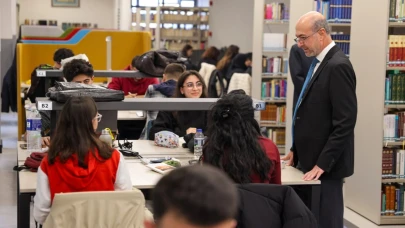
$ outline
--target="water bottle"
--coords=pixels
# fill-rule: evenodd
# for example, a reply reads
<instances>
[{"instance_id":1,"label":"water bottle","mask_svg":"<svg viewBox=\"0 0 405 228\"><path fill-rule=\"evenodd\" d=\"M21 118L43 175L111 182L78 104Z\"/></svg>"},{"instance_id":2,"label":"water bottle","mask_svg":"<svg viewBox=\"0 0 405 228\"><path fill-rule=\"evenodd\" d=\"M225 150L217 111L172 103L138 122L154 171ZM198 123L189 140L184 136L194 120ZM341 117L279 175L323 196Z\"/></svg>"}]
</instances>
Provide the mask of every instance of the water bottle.
<instances>
[{"instance_id":1,"label":"water bottle","mask_svg":"<svg viewBox=\"0 0 405 228\"><path fill-rule=\"evenodd\" d=\"M41 116L38 111L35 107L35 105L30 105L32 106L28 106L27 112L26 123L26 129L27 147L28 151L33 152L37 152L41 151L42 147L41 142L41 129L42 125L41 120Z\"/></svg>"},{"instance_id":2,"label":"water bottle","mask_svg":"<svg viewBox=\"0 0 405 228\"><path fill-rule=\"evenodd\" d=\"M112 140L111 136L108 131L107 129L103 129L101 134L99 138L102 141L106 143L111 147L112 147Z\"/></svg>"},{"instance_id":3,"label":"water bottle","mask_svg":"<svg viewBox=\"0 0 405 228\"><path fill-rule=\"evenodd\" d=\"M202 129L197 129L197 133L194 136L194 159L198 159L197 160L202 156L202 151L204 143L204 134L202 133Z\"/></svg>"}]
</instances>

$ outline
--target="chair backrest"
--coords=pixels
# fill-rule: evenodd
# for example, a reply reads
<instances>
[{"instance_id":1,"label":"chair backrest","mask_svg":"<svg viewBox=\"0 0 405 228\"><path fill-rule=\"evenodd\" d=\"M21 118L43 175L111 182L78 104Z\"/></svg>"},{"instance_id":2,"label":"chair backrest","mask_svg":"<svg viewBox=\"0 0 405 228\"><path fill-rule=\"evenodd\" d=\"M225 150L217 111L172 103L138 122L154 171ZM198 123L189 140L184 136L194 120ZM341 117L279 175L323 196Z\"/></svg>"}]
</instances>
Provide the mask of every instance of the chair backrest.
<instances>
[{"instance_id":1,"label":"chair backrest","mask_svg":"<svg viewBox=\"0 0 405 228\"><path fill-rule=\"evenodd\" d=\"M43 225L43 228L90 227L100 227L111 228L115 227L138 228L143 227L143 223L145 214L145 200L141 191L136 189L131 191L109 191L87 192L63 193L55 194L51 210L46 220Z\"/></svg>"},{"instance_id":2,"label":"chair backrest","mask_svg":"<svg viewBox=\"0 0 405 228\"><path fill-rule=\"evenodd\" d=\"M214 70L216 70L216 66L211 64L206 63L202 62L204 63L201 63L201 67L199 71L200 74L203 78L206 85L208 86L211 75Z\"/></svg>"},{"instance_id":3,"label":"chair backrest","mask_svg":"<svg viewBox=\"0 0 405 228\"><path fill-rule=\"evenodd\" d=\"M247 73L234 73L231 78L227 91L227 93L231 92L231 91L240 89L244 90L247 95L251 96L251 76Z\"/></svg>"},{"instance_id":4,"label":"chair backrest","mask_svg":"<svg viewBox=\"0 0 405 228\"><path fill-rule=\"evenodd\" d=\"M208 97L213 98L217 98L221 97L225 94L226 80L222 78L222 77L217 70L213 70L215 71L212 71L209 81L208 85L207 83L208 93Z\"/></svg>"}]
</instances>

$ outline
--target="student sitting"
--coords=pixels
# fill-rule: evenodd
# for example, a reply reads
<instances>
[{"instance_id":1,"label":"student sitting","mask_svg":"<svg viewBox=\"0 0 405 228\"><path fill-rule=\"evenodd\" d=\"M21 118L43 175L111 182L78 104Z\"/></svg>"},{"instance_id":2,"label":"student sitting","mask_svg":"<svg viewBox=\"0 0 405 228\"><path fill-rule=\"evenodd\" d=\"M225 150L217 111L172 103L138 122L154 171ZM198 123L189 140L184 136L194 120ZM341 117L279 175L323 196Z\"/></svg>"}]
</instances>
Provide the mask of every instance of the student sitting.
<instances>
[{"instance_id":1,"label":"student sitting","mask_svg":"<svg viewBox=\"0 0 405 228\"><path fill-rule=\"evenodd\" d=\"M132 190L132 184L123 156L118 152L99 139L95 131L101 118L99 114L95 103L93 99L89 97L73 97L66 102L60 114L48 153L43 159L38 171L37 178L37 188L34 200L34 210L33 214L36 221L43 224L50 211L50 210L55 193L65 193L83 191Z\"/></svg>"},{"instance_id":2,"label":"student sitting","mask_svg":"<svg viewBox=\"0 0 405 228\"><path fill-rule=\"evenodd\" d=\"M241 91L236 90L220 99L217 102L211 111L208 119L207 138L204 145L203 152L203 162L218 167L222 169L237 183L243 184L248 183L264 183L281 184L280 154L277 147L270 139L266 138L261 135L259 126L254 117L254 111L252 99Z\"/></svg>"},{"instance_id":3,"label":"student sitting","mask_svg":"<svg viewBox=\"0 0 405 228\"><path fill-rule=\"evenodd\" d=\"M40 69L52 69L51 65L43 64L42 64L38 67L37 67L32 71L31 76L31 85L27 93L26 98L29 98L32 103L36 103L36 97L45 97L46 91L45 92L45 87L46 83L48 83L50 87L54 86L55 82L55 81L59 81L59 78L53 78L47 82L44 78L40 77L37 77L37 72L35 71L39 68ZM62 60L70 57L74 56L74 54L72 50L65 48L61 48L57 50L56 50L53 57L54 65L53 65L53 69L60 69Z\"/></svg>"},{"instance_id":4,"label":"student sitting","mask_svg":"<svg viewBox=\"0 0 405 228\"><path fill-rule=\"evenodd\" d=\"M186 134L195 133L197 128L205 130L206 126L206 111L180 111L176 112L164 111L160 111L157 116L150 130L149 135L149 140L154 140L155 136L155 133L162 131L170 131L176 134L181 137L185 136ZM177 83L174 96L176 98L206 98L206 86L203 79L199 73L195 71L185 71L180 77Z\"/></svg>"},{"instance_id":5,"label":"student sitting","mask_svg":"<svg viewBox=\"0 0 405 228\"><path fill-rule=\"evenodd\" d=\"M199 71L201 68L201 63L207 63L216 66L218 62L218 58L220 54L220 52L215 46L211 46L202 54L201 59L199 62L198 67Z\"/></svg>"},{"instance_id":6,"label":"student sitting","mask_svg":"<svg viewBox=\"0 0 405 228\"><path fill-rule=\"evenodd\" d=\"M172 97L176 87L177 81L182 73L185 71L185 68L179 64L173 63L166 66L163 76L163 82L159 84L149 85L144 98L159 98ZM140 139L147 140L147 130L149 122L155 120L159 111L147 111L147 117L145 126L141 134Z\"/></svg>"},{"instance_id":7,"label":"student sitting","mask_svg":"<svg viewBox=\"0 0 405 228\"><path fill-rule=\"evenodd\" d=\"M82 59L74 59L67 63L63 67L63 74L66 81L70 82L74 82L88 84L92 84L94 77L94 71L92 65L88 62ZM42 130L43 134L42 141L42 146L44 147L50 145L50 139L49 135L51 122L49 110L44 112L40 112L41 116Z\"/></svg>"},{"instance_id":8,"label":"student sitting","mask_svg":"<svg viewBox=\"0 0 405 228\"><path fill-rule=\"evenodd\" d=\"M239 199L236 187L229 178L224 173L217 169L212 167L195 165L195 166L182 167L172 171L163 177L157 184L153 191L153 208L155 224L149 221L145 221L145 228L153 228L155 227L164 228L232 228L236 227L235 217L237 216Z\"/></svg>"},{"instance_id":9,"label":"student sitting","mask_svg":"<svg viewBox=\"0 0 405 228\"><path fill-rule=\"evenodd\" d=\"M112 78L112 81L108 84L108 88L110 89L119 90L123 91L126 97L129 98L134 98L140 95L144 95L149 85L154 84L158 84L159 80L156 78ZM140 56L137 56L133 58L133 59L130 66L129 66L124 70L131 70L136 71L137 69L135 67L135 63L139 57Z\"/></svg>"}]
</instances>

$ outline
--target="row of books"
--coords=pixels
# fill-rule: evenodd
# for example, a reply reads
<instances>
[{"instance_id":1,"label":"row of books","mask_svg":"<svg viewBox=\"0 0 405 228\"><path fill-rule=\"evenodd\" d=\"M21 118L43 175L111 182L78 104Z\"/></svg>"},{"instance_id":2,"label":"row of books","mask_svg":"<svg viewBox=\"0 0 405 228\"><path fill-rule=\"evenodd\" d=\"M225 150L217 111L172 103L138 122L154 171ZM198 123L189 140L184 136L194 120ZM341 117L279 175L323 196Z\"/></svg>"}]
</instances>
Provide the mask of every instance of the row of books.
<instances>
[{"instance_id":1,"label":"row of books","mask_svg":"<svg viewBox=\"0 0 405 228\"><path fill-rule=\"evenodd\" d=\"M389 20L392 21L403 21L405 18L405 5L403 0L390 0L389 15Z\"/></svg>"},{"instance_id":2,"label":"row of books","mask_svg":"<svg viewBox=\"0 0 405 228\"><path fill-rule=\"evenodd\" d=\"M280 56L278 57L272 57L268 58L264 57L262 60L262 72L265 73L287 73L288 71L288 58L284 58Z\"/></svg>"},{"instance_id":3,"label":"row of books","mask_svg":"<svg viewBox=\"0 0 405 228\"><path fill-rule=\"evenodd\" d=\"M405 36L403 35L389 35L389 41L388 39L389 45L389 55L388 59L389 61L388 66L405 66Z\"/></svg>"},{"instance_id":4,"label":"row of books","mask_svg":"<svg viewBox=\"0 0 405 228\"><path fill-rule=\"evenodd\" d=\"M398 113L384 115L383 126L383 132L384 140L394 140L404 138L405 136L404 132L405 128L404 126L405 122L405 112L396 112Z\"/></svg>"},{"instance_id":5,"label":"row of books","mask_svg":"<svg viewBox=\"0 0 405 228\"><path fill-rule=\"evenodd\" d=\"M400 183L396 183L398 184L382 184L381 195L381 215L386 216L404 216L404 188L404 184Z\"/></svg>"},{"instance_id":6,"label":"row of books","mask_svg":"<svg viewBox=\"0 0 405 228\"><path fill-rule=\"evenodd\" d=\"M350 22L351 17L352 13L352 0L315 0L314 3L314 9L319 12L323 14L327 19L342 19L341 23L342 22Z\"/></svg>"},{"instance_id":7,"label":"row of books","mask_svg":"<svg viewBox=\"0 0 405 228\"><path fill-rule=\"evenodd\" d=\"M284 105L278 106L274 104L267 104L265 110L261 111L261 121L263 121L270 124L284 124L286 121L286 106Z\"/></svg>"},{"instance_id":8,"label":"row of books","mask_svg":"<svg viewBox=\"0 0 405 228\"><path fill-rule=\"evenodd\" d=\"M392 148L384 147L382 153L382 179L404 179L405 177L405 162L404 164L405 158L405 150L400 149L396 148Z\"/></svg>"},{"instance_id":9,"label":"row of books","mask_svg":"<svg viewBox=\"0 0 405 228\"><path fill-rule=\"evenodd\" d=\"M265 99L274 99L272 100L286 99L287 91L287 80L285 79L274 79L266 82L262 82L262 98Z\"/></svg>"},{"instance_id":10,"label":"row of books","mask_svg":"<svg viewBox=\"0 0 405 228\"><path fill-rule=\"evenodd\" d=\"M385 80L385 103L400 104L401 104L405 103L405 74L401 73L395 73L395 71L387 71L387 76Z\"/></svg>"},{"instance_id":11,"label":"row of books","mask_svg":"<svg viewBox=\"0 0 405 228\"><path fill-rule=\"evenodd\" d=\"M265 135L271 140L278 146L282 146L285 145L285 136L286 134L285 129L276 129L268 128Z\"/></svg>"},{"instance_id":12,"label":"row of books","mask_svg":"<svg viewBox=\"0 0 405 228\"><path fill-rule=\"evenodd\" d=\"M289 7L286 5L287 4L274 2L275 3L266 4L265 7L265 19L270 20L288 20L289 18Z\"/></svg>"},{"instance_id":13,"label":"row of books","mask_svg":"<svg viewBox=\"0 0 405 228\"><path fill-rule=\"evenodd\" d=\"M337 46L339 46L342 51L347 55L349 55L350 49L350 35L346 34L331 34L332 38L335 42Z\"/></svg>"}]
</instances>

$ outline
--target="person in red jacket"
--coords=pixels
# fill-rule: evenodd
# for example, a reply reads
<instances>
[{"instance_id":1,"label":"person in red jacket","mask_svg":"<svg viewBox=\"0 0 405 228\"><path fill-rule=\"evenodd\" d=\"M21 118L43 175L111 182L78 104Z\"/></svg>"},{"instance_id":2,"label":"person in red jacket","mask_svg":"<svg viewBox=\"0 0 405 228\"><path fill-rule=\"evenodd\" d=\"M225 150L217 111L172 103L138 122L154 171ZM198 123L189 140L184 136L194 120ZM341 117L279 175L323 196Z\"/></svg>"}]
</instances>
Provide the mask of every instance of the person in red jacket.
<instances>
[{"instance_id":1,"label":"person in red jacket","mask_svg":"<svg viewBox=\"0 0 405 228\"><path fill-rule=\"evenodd\" d=\"M155 84L159 84L159 80L156 78L112 78L112 81L108 84L108 88L110 89L119 90L123 91L126 97L129 98L134 98L141 95L144 95L149 85ZM135 67L135 63L139 56L137 56L132 59L131 65L127 66L124 70L137 70Z\"/></svg>"},{"instance_id":2,"label":"person in red jacket","mask_svg":"<svg viewBox=\"0 0 405 228\"><path fill-rule=\"evenodd\" d=\"M84 191L97 191L132 190L132 185L128 170L123 156L119 152L100 140L95 131L101 118L93 99L89 97L73 97L66 102L59 116L56 128L49 149L48 153L43 159L37 173L37 185L36 194L34 200L34 209L33 214L36 222L43 224L50 211L54 196L58 193L64 193Z\"/></svg>"},{"instance_id":3,"label":"person in red jacket","mask_svg":"<svg viewBox=\"0 0 405 228\"><path fill-rule=\"evenodd\" d=\"M235 90L217 101L211 111L208 121L208 128L206 132L207 137L203 149L203 162L220 168L226 172L235 182L240 184L253 183L262 183L281 184L281 174L280 155L277 147L271 140L262 136L260 132L260 128L254 117L254 111L252 98L245 94L243 90Z\"/></svg>"}]
</instances>

